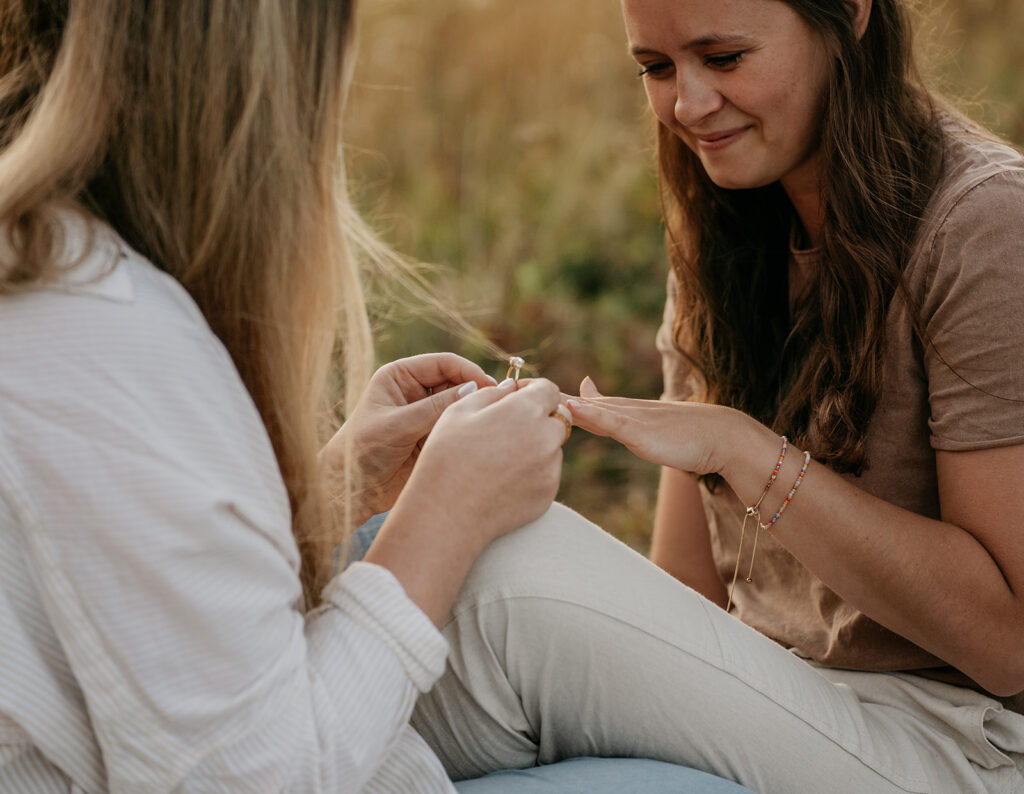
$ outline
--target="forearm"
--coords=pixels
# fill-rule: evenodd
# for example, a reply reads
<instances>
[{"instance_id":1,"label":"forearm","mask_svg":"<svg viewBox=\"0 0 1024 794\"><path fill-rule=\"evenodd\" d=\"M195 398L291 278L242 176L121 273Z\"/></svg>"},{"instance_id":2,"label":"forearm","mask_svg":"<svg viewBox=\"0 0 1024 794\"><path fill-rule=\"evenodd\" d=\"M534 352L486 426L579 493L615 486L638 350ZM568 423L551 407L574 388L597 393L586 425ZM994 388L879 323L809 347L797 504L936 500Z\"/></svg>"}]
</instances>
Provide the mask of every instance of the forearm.
<instances>
[{"instance_id":1,"label":"forearm","mask_svg":"<svg viewBox=\"0 0 1024 794\"><path fill-rule=\"evenodd\" d=\"M410 493L399 500L364 559L368 562L383 566L392 572L410 598L437 626L441 626L470 568L485 546L474 533L458 531L453 525L467 516L451 511L445 526L440 523L446 519L437 514L436 504L430 504L429 494Z\"/></svg>"},{"instance_id":2,"label":"forearm","mask_svg":"<svg viewBox=\"0 0 1024 794\"><path fill-rule=\"evenodd\" d=\"M956 525L923 517L867 494L823 466L812 463L796 496L770 532L802 563L838 595L877 622L957 667L991 691L1009 695L1022 688L1019 676L1009 674L1010 660L1024 655L1024 621L1021 603L988 550L973 534ZM729 445L721 472L744 504L754 505L779 454L778 436L747 417L732 416L731 427L722 440ZM766 523L783 502L802 465L802 455L791 446L776 482L762 506L762 523Z\"/></svg>"},{"instance_id":3,"label":"forearm","mask_svg":"<svg viewBox=\"0 0 1024 794\"><path fill-rule=\"evenodd\" d=\"M727 600L727 593L715 566L707 524L696 476L664 466L661 474L650 556L654 563L673 576L724 608Z\"/></svg>"}]
</instances>

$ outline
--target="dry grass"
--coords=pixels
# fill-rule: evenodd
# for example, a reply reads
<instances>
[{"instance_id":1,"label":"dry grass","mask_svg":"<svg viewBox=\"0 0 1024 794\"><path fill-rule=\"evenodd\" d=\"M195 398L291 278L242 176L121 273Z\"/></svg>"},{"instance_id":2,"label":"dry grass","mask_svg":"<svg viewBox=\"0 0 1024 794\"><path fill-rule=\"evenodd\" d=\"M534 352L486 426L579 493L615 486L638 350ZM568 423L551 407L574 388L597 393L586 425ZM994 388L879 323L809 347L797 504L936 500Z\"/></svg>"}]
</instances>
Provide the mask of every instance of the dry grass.
<instances>
[{"instance_id":1,"label":"dry grass","mask_svg":"<svg viewBox=\"0 0 1024 794\"><path fill-rule=\"evenodd\" d=\"M437 279L443 291L504 349L526 353L539 370L569 392L589 373L606 392L654 398L660 389L660 368L653 347L666 273L652 164L652 131L613 0L378 0L363 3L360 60L351 99L348 132L350 170L360 204L391 244L414 257L448 267ZM951 0L917 10L927 73L960 99L967 112L1014 140L1024 144L1024 8L1022 0ZM561 498L638 548L646 547L658 472L609 443L577 432L567 447ZM382 358L441 348L457 349L482 361L482 352L405 312L392 313L380 326L379 351ZM504 374L501 363L483 361L494 374Z\"/></svg>"}]
</instances>

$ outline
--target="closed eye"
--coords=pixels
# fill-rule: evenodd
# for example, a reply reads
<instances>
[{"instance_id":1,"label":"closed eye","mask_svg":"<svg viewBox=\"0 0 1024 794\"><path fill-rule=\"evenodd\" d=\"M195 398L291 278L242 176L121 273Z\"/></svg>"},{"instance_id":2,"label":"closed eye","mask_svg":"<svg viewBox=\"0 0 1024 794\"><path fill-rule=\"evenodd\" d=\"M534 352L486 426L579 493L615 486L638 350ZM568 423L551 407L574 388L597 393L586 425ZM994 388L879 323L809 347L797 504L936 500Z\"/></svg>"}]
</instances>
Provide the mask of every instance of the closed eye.
<instances>
[{"instance_id":1,"label":"closed eye","mask_svg":"<svg viewBox=\"0 0 1024 794\"><path fill-rule=\"evenodd\" d=\"M654 78L663 77L672 69L672 63L668 61L658 61L647 64L642 64L637 73L639 77L643 77L648 76Z\"/></svg>"},{"instance_id":2,"label":"closed eye","mask_svg":"<svg viewBox=\"0 0 1024 794\"><path fill-rule=\"evenodd\" d=\"M720 69L728 69L735 68L740 62L745 52L740 51L739 52L711 55L705 56L705 64Z\"/></svg>"}]
</instances>

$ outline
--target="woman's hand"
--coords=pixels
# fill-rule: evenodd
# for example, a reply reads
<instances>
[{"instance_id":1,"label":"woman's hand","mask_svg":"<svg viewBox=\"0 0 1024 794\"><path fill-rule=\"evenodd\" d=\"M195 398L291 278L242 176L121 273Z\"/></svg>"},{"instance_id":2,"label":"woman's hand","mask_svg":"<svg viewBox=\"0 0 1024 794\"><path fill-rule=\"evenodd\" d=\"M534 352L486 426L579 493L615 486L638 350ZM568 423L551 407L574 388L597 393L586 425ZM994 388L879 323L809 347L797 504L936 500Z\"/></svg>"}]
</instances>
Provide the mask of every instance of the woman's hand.
<instances>
[{"instance_id":1,"label":"woman's hand","mask_svg":"<svg viewBox=\"0 0 1024 794\"><path fill-rule=\"evenodd\" d=\"M576 425L596 435L608 436L621 443L641 459L693 474L723 473L728 464L728 451L734 447L730 440L737 429L746 424L758 424L743 413L722 406L689 402L671 402L602 396L588 376L580 385L580 398L571 398L568 403Z\"/></svg>"},{"instance_id":2,"label":"woman's hand","mask_svg":"<svg viewBox=\"0 0 1024 794\"><path fill-rule=\"evenodd\" d=\"M346 447L350 443L350 453L355 464L352 481L351 506L357 525L373 515L390 509L410 476L424 442L444 410L458 399L458 387L471 382L478 387L494 384L494 380L477 365L450 352L413 356L386 364L373 375L354 412L320 453L330 490L340 493L343 488Z\"/></svg>"},{"instance_id":3,"label":"woman's hand","mask_svg":"<svg viewBox=\"0 0 1024 794\"><path fill-rule=\"evenodd\" d=\"M560 480L565 424L550 415L561 402L561 395L555 384L543 379L533 379L482 389L463 398L444 413L422 450L419 463L407 490L421 494L416 499L427 502L420 509L440 515L449 526L464 525L483 545L500 535L538 518L553 502Z\"/></svg>"},{"instance_id":4,"label":"woman's hand","mask_svg":"<svg viewBox=\"0 0 1024 794\"><path fill-rule=\"evenodd\" d=\"M560 480L565 424L550 415L562 400L558 387L546 380L523 380L518 385L510 381L466 395L446 410L422 447L416 466L365 560L391 569L409 596L440 626L472 562L490 541L541 516L554 500Z\"/></svg>"}]
</instances>

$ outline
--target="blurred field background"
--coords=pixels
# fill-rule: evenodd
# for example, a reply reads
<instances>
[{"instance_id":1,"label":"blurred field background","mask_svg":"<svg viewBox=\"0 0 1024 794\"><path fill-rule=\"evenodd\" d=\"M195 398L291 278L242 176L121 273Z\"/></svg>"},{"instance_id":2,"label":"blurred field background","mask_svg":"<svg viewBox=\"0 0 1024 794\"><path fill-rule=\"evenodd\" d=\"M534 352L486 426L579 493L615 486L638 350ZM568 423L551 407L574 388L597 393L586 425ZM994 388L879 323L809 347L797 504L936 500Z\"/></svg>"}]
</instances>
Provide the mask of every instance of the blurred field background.
<instances>
[{"instance_id":1,"label":"blurred field background","mask_svg":"<svg viewBox=\"0 0 1024 794\"><path fill-rule=\"evenodd\" d=\"M605 393L657 398L661 387L660 365L652 341L661 315L666 269L653 164L653 134L636 69L627 54L617 1L603 0L364 0L361 5L361 43L347 126L349 176L359 207L386 240L411 258L440 265L430 280L500 348L524 355L537 371L572 393L588 373ZM970 115L1024 146L1024 0L949 0L915 8L922 65L930 80ZM576 431L567 445L560 499L640 550L647 550L658 472L610 442ZM388 296L375 304L378 360L432 350L453 349L477 361L500 380L506 368L479 346L443 330Z\"/></svg>"}]
</instances>

